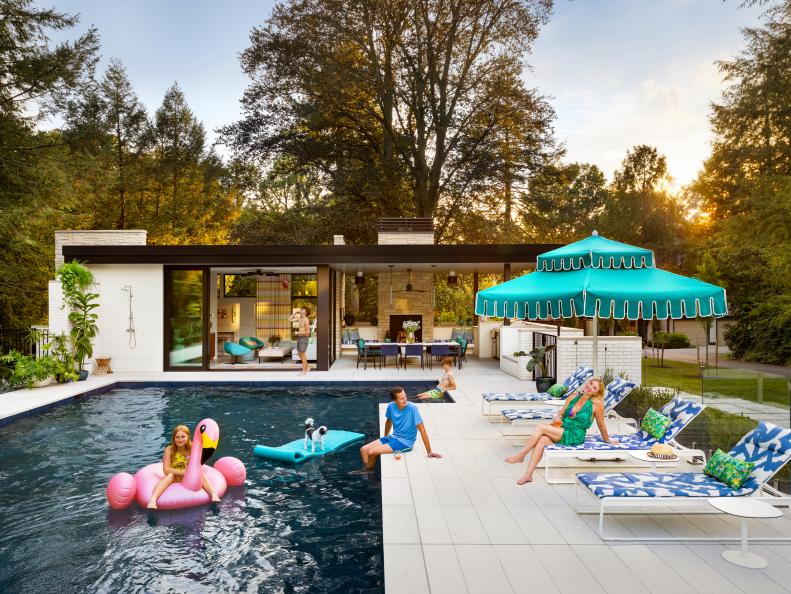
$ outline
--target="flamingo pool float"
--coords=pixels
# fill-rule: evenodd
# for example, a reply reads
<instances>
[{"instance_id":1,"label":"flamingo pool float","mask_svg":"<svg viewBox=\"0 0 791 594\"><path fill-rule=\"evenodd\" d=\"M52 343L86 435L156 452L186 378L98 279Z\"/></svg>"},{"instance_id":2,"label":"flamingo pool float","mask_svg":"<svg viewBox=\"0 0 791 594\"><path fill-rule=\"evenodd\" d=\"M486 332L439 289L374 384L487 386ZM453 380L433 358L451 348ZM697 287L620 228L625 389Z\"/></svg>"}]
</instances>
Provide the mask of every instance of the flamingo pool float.
<instances>
[{"instance_id":1,"label":"flamingo pool float","mask_svg":"<svg viewBox=\"0 0 791 594\"><path fill-rule=\"evenodd\" d=\"M157 508L164 510L185 508L210 503L210 496L202 487L202 479L205 475L220 498L224 495L228 486L241 486L246 478L246 469L241 461L233 457L224 457L218 460L213 467L204 464L215 451L219 440L219 427L214 420L208 418L199 422L193 434L192 448L187 466L182 481L172 483L157 500ZM146 507L157 484L164 477L163 464L159 462L142 467L134 476L127 473L119 473L109 481L106 492L107 499L112 509L126 509L134 499L142 507Z\"/></svg>"}]
</instances>

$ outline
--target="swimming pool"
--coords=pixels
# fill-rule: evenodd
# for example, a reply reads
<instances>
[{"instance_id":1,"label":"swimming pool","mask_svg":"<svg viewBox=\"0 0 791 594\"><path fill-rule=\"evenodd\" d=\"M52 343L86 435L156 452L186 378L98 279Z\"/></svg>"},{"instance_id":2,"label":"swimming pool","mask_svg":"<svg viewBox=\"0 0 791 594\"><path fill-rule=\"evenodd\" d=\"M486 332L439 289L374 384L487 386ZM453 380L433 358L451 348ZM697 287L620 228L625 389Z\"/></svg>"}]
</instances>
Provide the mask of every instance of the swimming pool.
<instances>
[{"instance_id":1,"label":"swimming pool","mask_svg":"<svg viewBox=\"0 0 791 594\"><path fill-rule=\"evenodd\" d=\"M328 427L363 432L370 440L378 435L378 403L389 401L389 385L290 384L267 387L241 387L237 385L120 388L0 428L0 527L0 592L71 591L186 591L383 592L383 571L380 482L374 477L349 476L350 471L360 466L357 446L293 467L251 456L256 443L279 445L302 436L301 422L309 415ZM109 510L103 495L108 480L119 471L132 472L159 458L174 426L183 422L192 428L203 417L213 417L222 428L215 459L234 454L246 463L249 477L244 487L231 489L220 504L177 511L149 513L136 506L120 512ZM406 384L410 396L435 384Z\"/></svg>"}]
</instances>

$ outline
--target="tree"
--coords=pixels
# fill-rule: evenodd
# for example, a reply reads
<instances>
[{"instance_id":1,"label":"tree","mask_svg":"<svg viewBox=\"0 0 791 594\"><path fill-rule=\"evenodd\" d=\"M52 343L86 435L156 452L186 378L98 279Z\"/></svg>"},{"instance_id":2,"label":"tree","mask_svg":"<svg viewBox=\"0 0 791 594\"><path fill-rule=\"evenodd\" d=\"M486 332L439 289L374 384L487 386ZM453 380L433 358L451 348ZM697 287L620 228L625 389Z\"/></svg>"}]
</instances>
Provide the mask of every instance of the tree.
<instances>
[{"instance_id":1,"label":"tree","mask_svg":"<svg viewBox=\"0 0 791 594\"><path fill-rule=\"evenodd\" d=\"M223 130L226 141L237 151L267 161L288 154L298 166L310 165L328 176L330 192L364 205L364 212L432 216L440 210L452 217L461 201L470 200L469 186L492 172L490 158L482 146L495 140L496 114L503 116L504 92L520 95L511 103L530 109L546 108L518 83L527 51L549 14L549 0L474 0L431 0L384 2L380 0L311 0L278 4L266 25L253 31L250 46L242 55L242 66L252 80L243 100L245 119ZM519 134L510 139L515 153L534 150L529 142L519 143ZM547 121L546 115L534 118L533 124ZM507 118L499 118L500 130L505 130ZM530 140L543 137L537 132Z\"/></svg>"},{"instance_id":2,"label":"tree","mask_svg":"<svg viewBox=\"0 0 791 594\"><path fill-rule=\"evenodd\" d=\"M728 85L719 102L713 106L711 120L715 136L712 152L693 188L710 218L709 242L721 283L728 291L729 313L735 323L724 336L736 357L781 364L791 363L791 180L791 18L791 1L784 0L768 10L762 26L742 30L747 45L739 57L719 64Z\"/></svg>"},{"instance_id":3,"label":"tree","mask_svg":"<svg viewBox=\"0 0 791 594\"><path fill-rule=\"evenodd\" d=\"M555 164L544 167L531 176L529 193L525 196L522 211L522 218L527 240L541 242L560 242L565 243L584 238L594 230L596 218L600 215L608 198L605 176L597 166L584 163Z\"/></svg>"},{"instance_id":4,"label":"tree","mask_svg":"<svg viewBox=\"0 0 791 594\"><path fill-rule=\"evenodd\" d=\"M652 249L663 266L680 268L683 264L686 247L686 223L679 200L667 192L666 185L670 180L667 171L666 158L656 148L645 145L639 145L628 151L620 169L616 171L607 202L596 223L603 235L610 238Z\"/></svg>"},{"instance_id":5,"label":"tree","mask_svg":"<svg viewBox=\"0 0 791 594\"><path fill-rule=\"evenodd\" d=\"M96 31L92 28L75 40L52 45L49 38L50 32L68 30L78 23L76 16L34 6L32 0L0 0L0 324L6 329L21 329L45 317L47 279L52 277L51 247L53 222L68 223L73 203L70 198L63 201L63 178L55 159L63 156L62 142L58 134L37 132L33 129L44 115L58 111L71 94L79 90L92 72L98 46Z\"/></svg>"}]
</instances>

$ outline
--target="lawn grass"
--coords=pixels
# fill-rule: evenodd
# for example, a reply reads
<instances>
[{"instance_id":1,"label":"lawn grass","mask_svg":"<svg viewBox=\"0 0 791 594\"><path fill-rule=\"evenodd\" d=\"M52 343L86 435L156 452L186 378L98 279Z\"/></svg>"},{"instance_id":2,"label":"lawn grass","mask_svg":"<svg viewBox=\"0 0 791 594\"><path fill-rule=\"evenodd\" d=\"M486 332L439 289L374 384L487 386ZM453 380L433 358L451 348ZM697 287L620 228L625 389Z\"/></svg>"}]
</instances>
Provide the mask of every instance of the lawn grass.
<instances>
[{"instance_id":1,"label":"lawn grass","mask_svg":"<svg viewBox=\"0 0 791 594\"><path fill-rule=\"evenodd\" d=\"M717 369L707 368L703 385L706 397L717 396L739 398L751 401L759 401L788 408L789 404L788 382L786 378L742 370L721 368ZM648 386L666 387L697 395L701 395L702 387L698 364L677 361L665 360L664 367L657 367L654 360L648 359L644 368L644 384ZM762 395L759 399L759 377Z\"/></svg>"}]
</instances>

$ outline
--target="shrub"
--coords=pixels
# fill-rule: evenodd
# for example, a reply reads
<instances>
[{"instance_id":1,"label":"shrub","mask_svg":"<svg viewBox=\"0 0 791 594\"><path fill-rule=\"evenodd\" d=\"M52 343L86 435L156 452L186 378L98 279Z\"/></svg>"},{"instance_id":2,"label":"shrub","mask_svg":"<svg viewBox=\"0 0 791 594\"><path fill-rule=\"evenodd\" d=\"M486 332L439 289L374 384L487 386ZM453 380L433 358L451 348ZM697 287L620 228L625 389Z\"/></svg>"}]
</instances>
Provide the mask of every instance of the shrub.
<instances>
[{"instance_id":1,"label":"shrub","mask_svg":"<svg viewBox=\"0 0 791 594\"><path fill-rule=\"evenodd\" d=\"M689 338L684 333L658 331L653 334L652 339L652 346L660 348L672 349L679 348L686 348L690 346Z\"/></svg>"}]
</instances>

